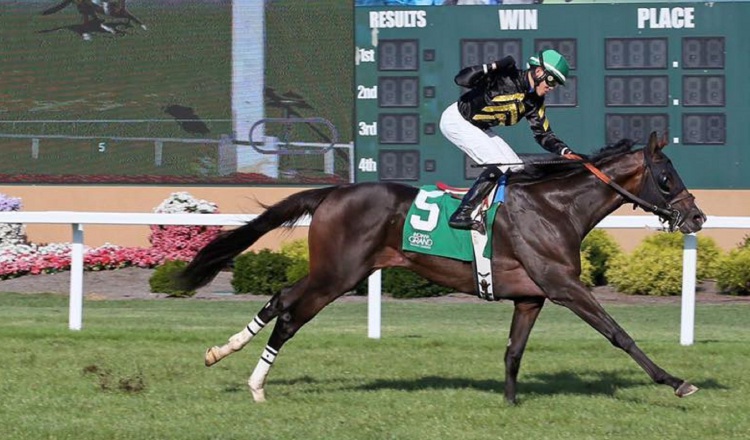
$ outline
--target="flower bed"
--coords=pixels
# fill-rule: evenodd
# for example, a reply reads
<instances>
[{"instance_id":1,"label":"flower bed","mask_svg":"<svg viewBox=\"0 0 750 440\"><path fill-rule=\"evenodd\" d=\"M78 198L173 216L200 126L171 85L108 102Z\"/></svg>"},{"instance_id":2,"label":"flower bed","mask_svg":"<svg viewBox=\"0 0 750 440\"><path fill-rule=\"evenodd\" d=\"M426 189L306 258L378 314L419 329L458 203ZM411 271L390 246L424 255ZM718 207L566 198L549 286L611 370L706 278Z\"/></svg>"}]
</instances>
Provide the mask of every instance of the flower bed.
<instances>
[{"instance_id":1,"label":"flower bed","mask_svg":"<svg viewBox=\"0 0 750 440\"><path fill-rule=\"evenodd\" d=\"M84 246L84 270L95 271L117 269L127 267L153 268L168 260L190 261L198 251L221 231L221 226L168 226L152 225L150 238L151 248L125 247L109 244L94 248ZM19 231L14 229L6 234L0 242L0 280L27 275L58 272L70 270L72 243L39 244L27 243ZM196 199L185 191L172 194L153 211L160 213L218 213L218 208L214 203ZM0 193L0 208L5 207L9 210L20 210L20 199L15 199L16 203L6 202L8 198ZM0 225L0 232L6 231L7 227L16 225Z\"/></svg>"}]
</instances>

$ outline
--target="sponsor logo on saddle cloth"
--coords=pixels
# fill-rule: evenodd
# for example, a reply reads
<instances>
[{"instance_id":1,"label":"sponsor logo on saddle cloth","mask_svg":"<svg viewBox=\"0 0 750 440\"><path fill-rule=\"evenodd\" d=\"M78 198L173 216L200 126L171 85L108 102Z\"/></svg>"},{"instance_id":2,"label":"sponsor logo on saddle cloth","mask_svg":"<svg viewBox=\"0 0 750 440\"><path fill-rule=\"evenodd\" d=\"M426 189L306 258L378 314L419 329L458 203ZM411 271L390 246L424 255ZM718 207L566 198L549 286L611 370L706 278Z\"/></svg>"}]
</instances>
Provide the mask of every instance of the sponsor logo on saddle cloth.
<instances>
[{"instance_id":1,"label":"sponsor logo on saddle cloth","mask_svg":"<svg viewBox=\"0 0 750 440\"><path fill-rule=\"evenodd\" d=\"M474 260L474 255L472 244L471 231L454 229L448 225L448 219L458 207L461 201L433 185L422 186L408 212L403 232L402 249L407 251L439 256L470 262ZM487 227L487 244L482 252L486 258L491 258L492 228ZM499 203L493 203L487 211L485 224L492 225Z\"/></svg>"}]
</instances>

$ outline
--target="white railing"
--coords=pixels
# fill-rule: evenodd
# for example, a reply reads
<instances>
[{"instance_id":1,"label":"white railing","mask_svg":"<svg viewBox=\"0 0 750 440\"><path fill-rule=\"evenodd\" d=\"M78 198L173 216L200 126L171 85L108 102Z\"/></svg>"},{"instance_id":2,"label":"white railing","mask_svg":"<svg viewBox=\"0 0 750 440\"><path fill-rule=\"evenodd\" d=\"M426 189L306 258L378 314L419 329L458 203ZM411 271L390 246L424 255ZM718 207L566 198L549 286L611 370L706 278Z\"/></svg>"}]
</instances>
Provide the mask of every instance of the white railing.
<instances>
[{"instance_id":1,"label":"white railing","mask_svg":"<svg viewBox=\"0 0 750 440\"><path fill-rule=\"evenodd\" d=\"M83 224L123 225L172 225L239 226L255 218L257 215L241 214L173 214L44 211L42 212L0 212L0 223L70 224L72 228L72 245L69 320L69 329L79 331L82 327L83 287ZM695 235L686 235L684 240L681 327L680 344L691 345L694 339L694 320L697 252L697 241ZM368 337L376 339L380 338L381 321L381 271L375 271L368 280ZM599 223L596 228L613 229L661 229L662 225L655 216L609 216ZM703 229L750 229L750 217L725 217L709 216ZM309 226L310 222L309 216L297 221L296 226Z\"/></svg>"}]
</instances>

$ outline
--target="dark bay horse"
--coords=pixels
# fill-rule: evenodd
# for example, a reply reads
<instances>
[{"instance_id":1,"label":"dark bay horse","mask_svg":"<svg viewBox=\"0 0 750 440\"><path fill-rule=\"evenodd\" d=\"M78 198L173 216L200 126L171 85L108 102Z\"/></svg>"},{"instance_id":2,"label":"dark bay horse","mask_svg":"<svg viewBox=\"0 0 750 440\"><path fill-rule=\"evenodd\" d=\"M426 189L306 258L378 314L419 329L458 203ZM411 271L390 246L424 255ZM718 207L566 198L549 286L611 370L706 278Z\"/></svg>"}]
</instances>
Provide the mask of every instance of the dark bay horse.
<instances>
[{"instance_id":1,"label":"dark bay horse","mask_svg":"<svg viewBox=\"0 0 750 440\"><path fill-rule=\"evenodd\" d=\"M264 385L269 371L282 346L304 325L327 305L351 289L377 269L396 266L407 268L437 283L462 292L472 292L475 288L471 264L451 259L401 251L402 233L408 209L418 192L417 188L391 183L364 183L307 190L295 194L269 207L253 221L225 233L203 248L179 276L184 288L192 289L206 284L235 257L266 233L278 227L289 226L307 213L312 216L309 232L309 274L291 287L275 294L244 329L231 337L226 345L208 348L204 361L208 367L243 347L273 319L277 320L267 345L248 383L255 401L265 401ZM581 272L580 247L583 239L600 220L628 201L578 162L547 169L528 166L524 173L510 176L505 204L499 207L494 223L493 266L495 296L513 301L515 306L505 358L505 399L513 404L516 400L516 382L522 356L531 330L546 300L567 307L638 363L655 383L669 385L680 398L698 391L695 386L666 372L642 352L631 338L601 306L579 278ZM644 149L632 149L632 142L623 142L603 150L587 160L619 185L669 221L669 227L687 233L699 231L706 219L663 150L666 144L653 133Z\"/></svg>"}]
</instances>

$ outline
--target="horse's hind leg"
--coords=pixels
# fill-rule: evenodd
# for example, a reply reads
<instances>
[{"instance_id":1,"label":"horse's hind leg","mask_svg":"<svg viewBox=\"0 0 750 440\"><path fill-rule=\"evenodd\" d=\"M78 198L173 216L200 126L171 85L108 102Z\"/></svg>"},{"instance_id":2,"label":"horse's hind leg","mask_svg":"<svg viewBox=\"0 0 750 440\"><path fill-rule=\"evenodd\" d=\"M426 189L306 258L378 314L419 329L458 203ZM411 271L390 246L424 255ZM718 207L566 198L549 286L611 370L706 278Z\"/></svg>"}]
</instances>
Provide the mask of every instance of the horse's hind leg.
<instances>
[{"instance_id":1,"label":"horse's hind leg","mask_svg":"<svg viewBox=\"0 0 750 440\"><path fill-rule=\"evenodd\" d=\"M544 298L532 299L515 301L515 306L508 343L505 354L505 371L506 375L505 380L505 397L506 401L512 404L516 404L516 390L517 378L521 361L530 333L537 318L544 304Z\"/></svg>"},{"instance_id":2,"label":"horse's hind leg","mask_svg":"<svg viewBox=\"0 0 750 440\"><path fill-rule=\"evenodd\" d=\"M257 365L248 381L249 387L255 401L260 402L266 401L264 388L267 376L282 346L295 335L300 328L314 317L327 305L353 287L368 274L361 269L356 273L350 272L346 279L335 281L327 279L315 282L308 280L307 290L296 302L282 311L279 315L273 331Z\"/></svg>"},{"instance_id":3,"label":"horse's hind leg","mask_svg":"<svg viewBox=\"0 0 750 440\"><path fill-rule=\"evenodd\" d=\"M256 315L244 329L230 337L227 343L222 346L213 346L206 351L205 358L205 365L210 367L225 357L240 350L250 342L267 324L277 317L280 312L286 307L296 301L298 297L304 290L304 286L307 281L307 276L296 283L294 286L274 295Z\"/></svg>"}]
</instances>

